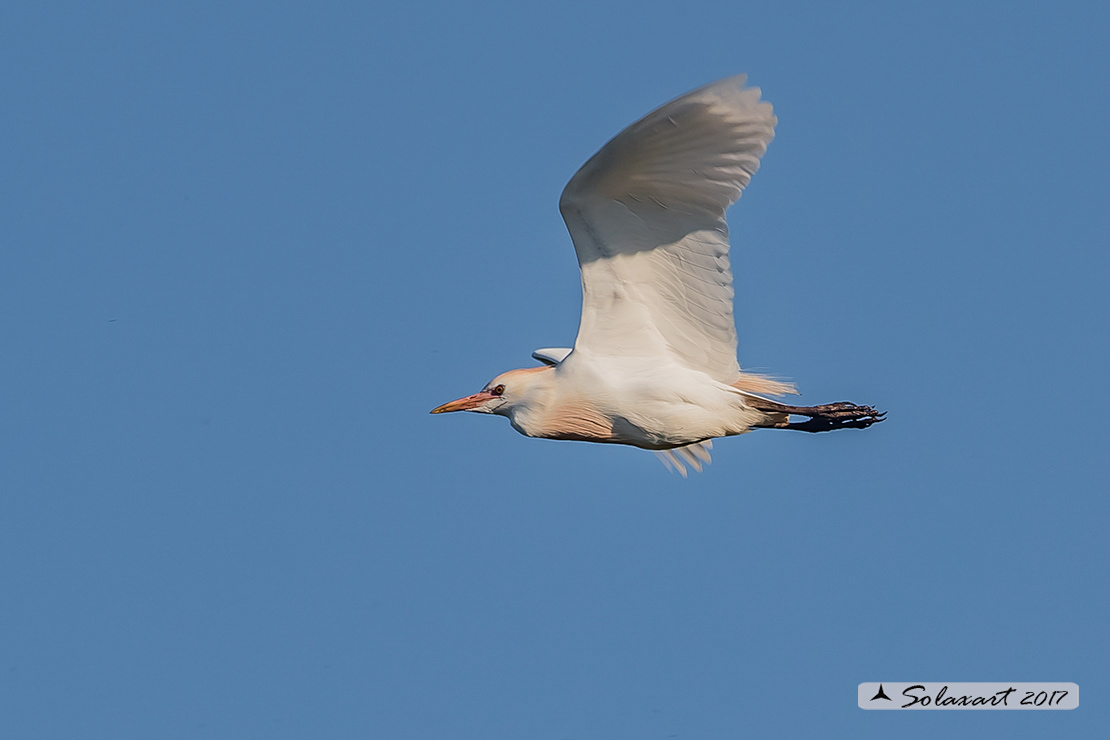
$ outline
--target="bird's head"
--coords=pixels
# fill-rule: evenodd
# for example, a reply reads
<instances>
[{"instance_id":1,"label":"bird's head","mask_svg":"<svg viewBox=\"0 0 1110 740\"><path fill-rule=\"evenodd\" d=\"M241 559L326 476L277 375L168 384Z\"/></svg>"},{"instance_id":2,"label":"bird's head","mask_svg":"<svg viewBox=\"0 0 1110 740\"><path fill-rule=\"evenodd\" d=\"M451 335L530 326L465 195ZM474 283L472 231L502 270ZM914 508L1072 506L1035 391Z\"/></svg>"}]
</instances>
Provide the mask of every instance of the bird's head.
<instances>
[{"instance_id":1,"label":"bird's head","mask_svg":"<svg viewBox=\"0 0 1110 740\"><path fill-rule=\"evenodd\" d=\"M512 417L514 411L536 400L538 395L546 388L552 368L547 366L506 371L493 379L478 393L449 402L434 409L429 413L435 414L458 411L468 411L493 414Z\"/></svg>"}]
</instances>

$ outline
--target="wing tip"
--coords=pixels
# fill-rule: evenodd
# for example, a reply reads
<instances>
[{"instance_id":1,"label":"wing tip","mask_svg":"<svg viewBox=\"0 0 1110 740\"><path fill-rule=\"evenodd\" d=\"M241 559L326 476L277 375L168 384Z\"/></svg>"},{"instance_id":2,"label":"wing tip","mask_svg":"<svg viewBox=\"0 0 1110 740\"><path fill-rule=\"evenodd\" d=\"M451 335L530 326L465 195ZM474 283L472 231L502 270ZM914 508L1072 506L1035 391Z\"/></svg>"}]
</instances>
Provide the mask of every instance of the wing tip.
<instances>
[{"instance_id":1,"label":"wing tip","mask_svg":"<svg viewBox=\"0 0 1110 740\"><path fill-rule=\"evenodd\" d=\"M532 352L532 358L548 366L554 367L560 364L571 352L572 348L540 348Z\"/></svg>"},{"instance_id":2,"label":"wing tip","mask_svg":"<svg viewBox=\"0 0 1110 740\"><path fill-rule=\"evenodd\" d=\"M733 104L746 111L755 110L764 110L773 124L778 122L771 113L773 109L772 103L762 100L762 89L757 86L746 86L747 74L739 74L714 81L674 99L690 98L712 96L724 102Z\"/></svg>"}]
</instances>

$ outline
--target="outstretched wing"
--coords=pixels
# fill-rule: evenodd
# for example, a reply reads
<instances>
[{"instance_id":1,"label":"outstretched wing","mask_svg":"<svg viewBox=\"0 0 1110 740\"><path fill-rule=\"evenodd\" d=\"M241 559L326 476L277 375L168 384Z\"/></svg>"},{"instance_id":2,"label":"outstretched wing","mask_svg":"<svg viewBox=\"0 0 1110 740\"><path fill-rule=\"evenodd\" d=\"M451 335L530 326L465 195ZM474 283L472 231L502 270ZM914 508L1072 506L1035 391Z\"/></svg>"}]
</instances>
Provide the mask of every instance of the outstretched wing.
<instances>
[{"instance_id":1,"label":"outstretched wing","mask_svg":"<svg viewBox=\"0 0 1110 740\"><path fill-rule=\"evenodd\" d=\"M685 366L706 372L720 382L733 382L739 373L725 210L741 196L773 135L775 120L770 103L760 102L759 88L743 88L744 75L712 83L668 103L622 131L587 162L568 183L561 197L560 209L574 243L582 274L584 308L574 350L597 356L669 357Z\"/></svg>"}]
</instances>

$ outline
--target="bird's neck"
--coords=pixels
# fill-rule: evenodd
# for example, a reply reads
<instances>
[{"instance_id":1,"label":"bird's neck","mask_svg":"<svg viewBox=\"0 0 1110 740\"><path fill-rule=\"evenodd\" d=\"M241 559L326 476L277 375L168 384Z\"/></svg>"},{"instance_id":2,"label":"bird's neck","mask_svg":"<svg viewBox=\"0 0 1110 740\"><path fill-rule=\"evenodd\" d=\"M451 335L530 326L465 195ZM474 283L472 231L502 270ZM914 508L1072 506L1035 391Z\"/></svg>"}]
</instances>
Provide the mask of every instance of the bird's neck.
<instances>
[{"instance_id":1,"label":"bird's neck","mask_svg":"<svg viewBox=\"0 0 1110 740\"><path fill-rule=\"evenodd\" d=\"M546 372L536 374L535 383L530 387L526 399L514 406L508 414L513 427L526 436L552 439L603 442L614 441L612 422L593 400L560 387L554 368L545 368Z\"/></svg>"}]
</instances>

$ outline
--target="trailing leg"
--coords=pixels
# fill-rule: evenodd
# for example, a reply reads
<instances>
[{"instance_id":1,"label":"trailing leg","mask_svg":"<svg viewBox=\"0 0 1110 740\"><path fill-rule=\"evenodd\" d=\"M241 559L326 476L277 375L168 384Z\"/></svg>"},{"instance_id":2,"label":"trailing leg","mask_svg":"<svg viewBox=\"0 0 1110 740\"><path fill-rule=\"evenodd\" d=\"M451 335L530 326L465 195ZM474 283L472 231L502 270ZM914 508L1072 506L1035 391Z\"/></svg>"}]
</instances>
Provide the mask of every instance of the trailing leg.
<instances>
[{"instance_id":1,"label":"trailing leg","mask_svg":"<svg viewBox=\"0 0 1110 740\"><path fill-rule=\"evenodd\" d=\"M792 406L757 397L749 397L747 401L748 405L760 411L776 415L775 419L763 424L757 424L755 427L788 429L813 433L844 429L863 429L884 420L886 412L879 412L871 406L862 406L847 402L843 402L806 407ZM793 415L809 417L806 421L792 422L788 418Z\"/></svg>"}]
</instances>

